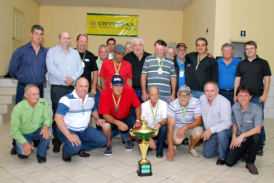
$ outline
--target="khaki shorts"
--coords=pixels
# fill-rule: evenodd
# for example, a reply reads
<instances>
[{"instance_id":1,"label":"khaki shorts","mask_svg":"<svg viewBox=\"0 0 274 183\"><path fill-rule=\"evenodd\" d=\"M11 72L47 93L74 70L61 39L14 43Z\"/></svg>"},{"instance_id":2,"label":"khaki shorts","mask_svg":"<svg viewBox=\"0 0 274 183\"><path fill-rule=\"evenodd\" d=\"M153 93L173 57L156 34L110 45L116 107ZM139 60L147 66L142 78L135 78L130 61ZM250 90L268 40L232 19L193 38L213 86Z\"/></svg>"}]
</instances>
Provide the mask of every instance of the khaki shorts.
<instances>
[{"instance_id":1,"label":"khaki shorts","mask_svg":"<svg viewBox=\"0 0 274 183\"><path fill-rule=\"evenodd\" d=\"M195 134L195 133L199 131L203 132L203 128L200 126L198 126L194 128L187 130L183 138L182 139L178 139L176 136L176 134L179 128L175 126L174 125L173 139L177 139L177 141L180 140L178 141L182 141L186 138L190 139L191 136Z\"/></svg>"}]
</instances>

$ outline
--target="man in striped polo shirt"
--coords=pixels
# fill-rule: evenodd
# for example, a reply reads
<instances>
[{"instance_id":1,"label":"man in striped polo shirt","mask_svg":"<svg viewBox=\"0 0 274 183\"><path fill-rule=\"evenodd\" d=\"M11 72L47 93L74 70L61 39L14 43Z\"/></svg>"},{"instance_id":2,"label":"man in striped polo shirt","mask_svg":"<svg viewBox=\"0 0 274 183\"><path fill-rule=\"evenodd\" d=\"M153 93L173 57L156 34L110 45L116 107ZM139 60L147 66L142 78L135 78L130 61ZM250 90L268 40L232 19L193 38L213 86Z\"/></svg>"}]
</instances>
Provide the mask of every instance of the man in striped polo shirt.
<instances>
[{"instance_id":1,"label":"man in striped polo shirt","mask_svg":"<svg viewBox=\"0 0 274 183\"><path fill-rule=\"evenodd\" d=\"M178 98L170 103L168 107L167 113L168 121L167 123L168 129L167 137L168 141L168 149L166 157L168 161L173 161L174 156L176 153L176 145L180 145L185 138L189 138L190 140L189 153L193 156L197 158L201 155L195 150L195 146L200 140L204 129L200 126L202 122L202 115L200 103L199 99L191 97L190 88L186 85L182 85L179 89L177 95Z\"/></svg>"},{"instance_id":2,"label":"man in striped polo shirt","mask_svg":"<svg viewBox=\"0 0 274 183\"><path fill-rule=\"evenodd\" d=\"M62 157L63 161L67 162L71 162L71 156L78 153L80 157L88 157L91 155L84 151L89 151L95 148L101 147L107 144L107 137L100 131L90 126L89 125L91 114L93 118L94 117L97 125L102 127L104 131L105 130L110 132L110 125L106 123L104 119L99 119L99 117L95 104L94 100L89 93L89 83L87 79L83 77L76 80L75 89L70 93L64 96L60 99L54 120L55 120L58 127L56 128L57 132L57 136L60 141L64 144L62 152Z\"/></svg>"},{"instance_id":3,"label":"man in striped polo shirt","mask_svg":"<svg viewBox=\"0 0 274 183\"><path fill-rule=\"evenodd\" d=\"M165 56L166 42L160 39L156 41L154 45L155 49L155 54L147 57L145 60L143 67L141 78L142 98L143 102L148 100L147 89L151 86L155 86L159 89L160 93L160 97L159 98L167 102L168 103L173 100L175 99L176 87L176 81L177 83L176 75L174 67L174 64L171 58Z\"/></svg>"}]
</instances>

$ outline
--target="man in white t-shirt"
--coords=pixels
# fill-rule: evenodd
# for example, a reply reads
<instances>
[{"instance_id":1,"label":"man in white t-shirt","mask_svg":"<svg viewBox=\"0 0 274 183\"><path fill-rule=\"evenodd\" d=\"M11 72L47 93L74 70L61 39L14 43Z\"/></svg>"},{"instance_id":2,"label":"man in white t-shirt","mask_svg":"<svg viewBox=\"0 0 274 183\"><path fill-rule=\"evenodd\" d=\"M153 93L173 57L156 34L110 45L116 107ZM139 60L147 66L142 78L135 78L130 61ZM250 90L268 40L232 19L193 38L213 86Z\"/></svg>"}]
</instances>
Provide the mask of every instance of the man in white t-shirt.
<instances>
[{"instance_id":1,"label":"man in white t-shirt","mask_svg":"<svg viewBox=\"0 0 274 183\"><path fill-rule=\"evenodd\" d=\"M152 149L156 149L156 157L161 158L163 157L163 144L165 141L167 137L167 125L166 127L167 121L167 103L164 101L159 99L159 90L157 87L153 86L149 88L148 92L149 100L145 102L141 105L142 111L142 115L147 121L147 126L159 130L158 135L154 137L151 137L148 139L150 148ZM154 140L157 140L156 145L154 141Z\"/></svg>"}]
</instances>

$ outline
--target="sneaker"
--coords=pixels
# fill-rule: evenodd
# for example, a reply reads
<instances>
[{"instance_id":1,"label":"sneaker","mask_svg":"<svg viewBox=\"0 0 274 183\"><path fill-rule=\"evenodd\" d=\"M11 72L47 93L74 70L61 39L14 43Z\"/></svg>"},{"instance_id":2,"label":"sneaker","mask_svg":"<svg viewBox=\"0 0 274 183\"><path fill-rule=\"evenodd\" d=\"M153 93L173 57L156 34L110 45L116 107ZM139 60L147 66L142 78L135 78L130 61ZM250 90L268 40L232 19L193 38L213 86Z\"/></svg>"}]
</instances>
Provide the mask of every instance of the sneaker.
<instances>
[{"instance_id":1,"label":"sneaker","mask_svg":"<svg viewBox=\"0 0 274 183\"><path fill-rule=\"evenodd\" d=\"M110 146L107 146L105 152L104 150L104 155L110 156L111 154L112 156L112 145L108 145Z\"/></svg>"},{"instance_id":2,"label":"sneaker","mask_svg":"<svg viewBox=\"0 0 274 183\"><path fill-rule=\"evenodd\" d=\"M126 144L125 147L127 151L131 151L133 147L133 144L131 140L126 140Z\"/></svg>"},{"instance_id":3,"label":"sneaker","mask_svg":"<svg viewBox=\"0 0 274 183\"><path fill-rule=\"evenodd\" d=\"M257 153L257 155L262 156L263 156L263 148L260 147L260 148Z\"/></svg>"}]
</instances>

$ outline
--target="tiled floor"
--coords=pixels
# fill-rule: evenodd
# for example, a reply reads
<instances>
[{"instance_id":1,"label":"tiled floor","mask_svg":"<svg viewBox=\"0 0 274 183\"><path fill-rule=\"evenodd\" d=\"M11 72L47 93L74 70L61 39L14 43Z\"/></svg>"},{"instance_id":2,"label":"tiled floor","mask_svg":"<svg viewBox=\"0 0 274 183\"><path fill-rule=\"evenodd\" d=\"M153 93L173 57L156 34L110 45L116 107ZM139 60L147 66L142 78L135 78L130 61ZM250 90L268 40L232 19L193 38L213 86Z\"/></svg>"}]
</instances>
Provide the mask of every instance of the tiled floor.
<instances>
[{"instance_id":1,"label":"tiled floor","mask_svg":"<svg viewBox=\"0 0 274 183\"><path fill-rule=\"evenodd\" d=\"M260 182L265 183L274 181L274 120L265 120L265 125L267 136L267 141L264 151L264 156L258 156L255 164L259 171L259 175L251 175L245 167L245 163L240 162L231 168L224 166L215 166L216 158L206 159L202 156L199 158L194 158L189 154L186 146L181 146L177 149L178 153L173 162L169 162L164 158L156 158L155 151L149 152L147 157L152 164L152 169L153 175L148 177L138 177L136 173L137 167L137 161L141 159L140 153L136 142L132 151L126 151L120 139L113 138L113 155L109 157L103 155L104 149L97 149L90 152L91 156L88 158L83 158L76 156L72 156L72 162L68 163L63 162L59 153L56 154L52 152L52 147L48 150L47 163L41 164L37 163L35 151L28 160L21 160L9 154L11 146L11 138L9 134L10 123L0 125L0 182L8 182L12 183L23 182L32 182L36 183L49 182L67 183L74 182L95 182L111 182L115 183L126 182L150 182L166 182L170 183L181 182L192 182L196 183L201 182L221 183L226 182ZM202 145L196 148L201 153L202 151Z\"/></svg>"}]
</instances>

